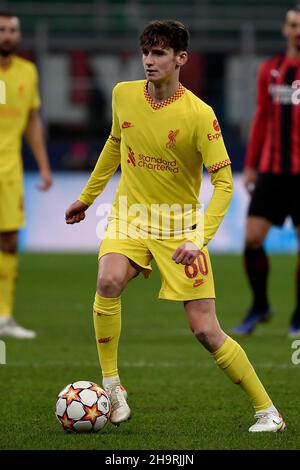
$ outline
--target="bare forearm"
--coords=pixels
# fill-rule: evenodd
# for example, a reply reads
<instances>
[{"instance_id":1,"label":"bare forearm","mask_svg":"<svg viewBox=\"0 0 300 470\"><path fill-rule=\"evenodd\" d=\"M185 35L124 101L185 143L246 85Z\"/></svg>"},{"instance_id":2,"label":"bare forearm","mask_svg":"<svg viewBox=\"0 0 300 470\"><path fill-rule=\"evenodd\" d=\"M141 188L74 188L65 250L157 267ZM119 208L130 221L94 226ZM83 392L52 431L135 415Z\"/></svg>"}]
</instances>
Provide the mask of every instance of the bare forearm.
<instances>
[{"instance_id":1,"label":"bare forearm","mask_svg":"<svg viewBox=\"0 0 300 470\"><path fill-rule=\"evenodd\" d=\"M38 167L41 171L49 170L49 162L45 143L43 127L42 122L40 118L37 113L33 113L35 114L29 119L28 125L26 131L26 138L28 142L37 163Z\"/></svg>"},{"instance_id":2,"label":"bare forearm","mask_svg":"<svg viewBox=\"0 0 300 470\"><path fill-rule=\"evenodd\" d=\"M247 148L247 152L245 162L245 168L250 168L255 169L257 168L266 134L267 124L267 114L266 110L262 109L258 109L255 116L252 126L249 140Z\"/></svg>"}]
</instances>

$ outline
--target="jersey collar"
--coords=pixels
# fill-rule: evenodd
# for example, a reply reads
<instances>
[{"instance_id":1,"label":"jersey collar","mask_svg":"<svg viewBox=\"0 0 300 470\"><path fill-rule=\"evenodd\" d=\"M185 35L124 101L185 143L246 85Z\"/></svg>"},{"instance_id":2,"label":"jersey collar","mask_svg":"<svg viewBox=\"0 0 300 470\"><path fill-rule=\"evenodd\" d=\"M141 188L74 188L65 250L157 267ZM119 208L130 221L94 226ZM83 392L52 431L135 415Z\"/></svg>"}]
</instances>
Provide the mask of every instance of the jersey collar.
<instances>
[{"instance_id":1,"label":"jersey collar","mask_svg":"<svg viewBox=\"0 0 300 470\"><path fill-rule=\"evenodd\" d=\"M186 90L180 82L179 86L175 93L170 97L168 99L164 100L159 103L154 102L148 91L148 81L146 81L144 85L144 95L146 100L151 107L152 109L157 110L169 105L170 104L176 101L183 96Z\"/></svg>"},{"instance_id":2,"label":"jersey collar","mask_svg":"<svg viewBox=\"0 0 300 470\"><path fill-rule=\"evenodd\" d=\"M13 67L15 60L15 55L12 55L11 60L9 65L4 67L0 65L0 70L4 72L8 71Z\"/></svg>"}]
</instances>

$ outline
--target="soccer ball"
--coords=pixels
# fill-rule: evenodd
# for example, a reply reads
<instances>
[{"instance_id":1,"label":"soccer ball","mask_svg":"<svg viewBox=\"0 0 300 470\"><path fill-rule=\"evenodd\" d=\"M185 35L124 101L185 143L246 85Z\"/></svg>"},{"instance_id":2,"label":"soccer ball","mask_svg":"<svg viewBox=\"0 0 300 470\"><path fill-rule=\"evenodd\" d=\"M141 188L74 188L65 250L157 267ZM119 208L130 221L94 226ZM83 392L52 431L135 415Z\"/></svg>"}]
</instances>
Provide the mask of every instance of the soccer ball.
<instances>
[{"instance_id":1,"label":"soccer ball","mask_svg":"<svg viewBox=\"0 0 300 470\"><path fill-rule=\"evenodd\" d=\"M82 432L97 432L103 429L109 419L111 411L111 407L109 399L105 391L98 385L89 381L78 381L67 385L59 394L56 404L55 414L57 419L65 430L81 433Z\"/></svg>"}]
</instances>

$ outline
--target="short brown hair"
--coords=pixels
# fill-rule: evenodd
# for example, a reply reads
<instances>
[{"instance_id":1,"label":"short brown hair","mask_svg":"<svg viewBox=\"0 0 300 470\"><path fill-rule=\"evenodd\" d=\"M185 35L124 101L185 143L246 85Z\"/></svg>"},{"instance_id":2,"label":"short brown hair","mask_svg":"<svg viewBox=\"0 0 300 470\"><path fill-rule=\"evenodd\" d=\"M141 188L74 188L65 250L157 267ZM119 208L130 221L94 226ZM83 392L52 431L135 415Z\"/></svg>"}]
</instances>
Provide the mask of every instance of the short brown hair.
<instances>
[{"instance_id":1,"label":"short brown hair","mask_svg":"<svg viewBox=\"0 0 300 470\"><path fill-rule=\"evenodd\" d=\"M182 51L186 51L188 49L189 41L189 33L186 27L181 22L173 20L155 20L148 24L140 36L140 44L141 48L148 47L160 46L164 48L173 48L175 53Z\"/></svg>"},{"instance_id":2,"label":"short brown hair","mask_svg":"<svg viewBox=\"0 0 300 470\"><path fill-rule=\"evenodd\" d=\"M17 15L14 14L14 13L7 11L5 11L1 10L0 13L0 17L13 18L15 17L18 18Z\"/></svg>"},{"instance_id":3,"label":"short brown hair","mask_svg":"<svg viewBox=\"0 0 300 470\"><path fill-rule=\"evenodd\" d=\"M289 9L289 11L300 12L300 4L298 4L300 3L296 4Z\"/></svg>"}]
</instances>

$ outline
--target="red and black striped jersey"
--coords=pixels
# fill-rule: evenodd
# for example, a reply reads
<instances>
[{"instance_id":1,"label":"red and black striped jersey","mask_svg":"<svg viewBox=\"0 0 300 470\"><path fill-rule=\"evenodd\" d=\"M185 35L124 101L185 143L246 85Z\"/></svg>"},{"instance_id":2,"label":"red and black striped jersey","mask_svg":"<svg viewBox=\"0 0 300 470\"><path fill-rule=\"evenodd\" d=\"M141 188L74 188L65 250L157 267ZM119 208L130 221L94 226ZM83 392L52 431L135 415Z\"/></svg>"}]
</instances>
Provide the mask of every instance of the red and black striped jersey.
<instances>
[{"instance_id":1,"label":"red and black striped jersey","mask_svg":"<svg viewBox=\"0 0 300 470\"><path fill-rule=\"evenodd\" d=\"M274 57L263 63L259 71L258 86L257 108L250 135L245 163L245 167L257 169L260 173L289 174L300 174L300 91L299 84L295 81L300 80L300 59L292 59L283 55Z\"/></svg>"}]
</instances>

